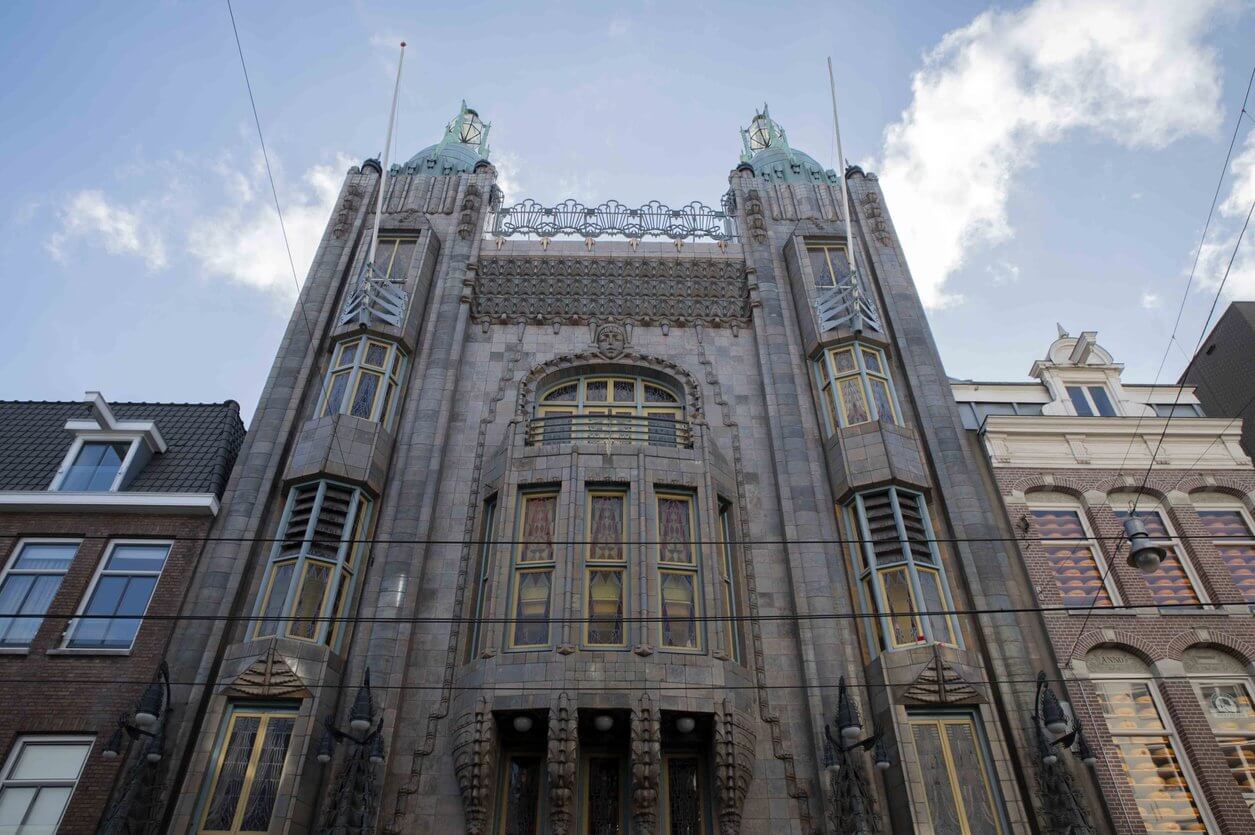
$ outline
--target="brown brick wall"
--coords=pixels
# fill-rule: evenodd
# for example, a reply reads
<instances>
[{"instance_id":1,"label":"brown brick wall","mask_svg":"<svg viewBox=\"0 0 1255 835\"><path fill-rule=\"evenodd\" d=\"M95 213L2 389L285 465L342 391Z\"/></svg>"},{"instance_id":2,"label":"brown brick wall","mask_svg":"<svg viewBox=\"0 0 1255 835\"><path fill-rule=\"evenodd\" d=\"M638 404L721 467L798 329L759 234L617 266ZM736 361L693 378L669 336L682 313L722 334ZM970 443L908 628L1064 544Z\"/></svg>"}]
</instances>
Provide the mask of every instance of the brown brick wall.
<instances>
[{"instance_id":1,"label":"brown brick wall","mask_svg":"<svg viewBox=\"0 0 1255 835\"><path fill-rule=\"evenodd\" d=\"M1065 668L1097 645L1125 648L1152 664L1167 662L1164 666L1175 670L1185 648L1202 645L1223 649L1248 664L1255 663L1255 622L1192 505L1163 501L1169 491L1192 495L1199 491L1219 492L1239 501L1255 492L1255 471L1201 473L1167 469L1152 471L1144 491L1160 501L1208 598L1214 603L1235 604L1223 613L1213 609L1158 612L1143 574L1126 564L1127 546L1117 548L1124 531L1109 504L1087 501L1085 493L1137 492L1143 476L1084 469L1040 471L1008 468L994 470L1012 523L1021 539L1020 549L1041 607L1060 607L1061 597L1032 516L1027 516L1027 533L1021 526L1035 492L1044 490L1071 495L1079 504L1110 568L1110 577L1125 605L1148 607L1140 611L1094 609L1088 617L1082 612L1047 612L1043 616L1058 659ZM1255 824L1215 740L1192 684L1176 678L1159 681L1159 691L1180 741L1178 755L1190 763L1204 801L1224 832L1255 832ZM1094 773L1118 833L1146 832L1118 756L1109 743L1094 687L1081 679L1066 688L1099 759ZM1011 491L1024 491L1027 504L1010 498Z\"/></svg>"},{"instance_id":2,"label":"brown brick wall","mask_svg":"<svg viewBox=\"0 0 1255 835\"><path fill-rule=\"evenodd\" d=\"M120 715L132 710L146 683L155 675L176 620L146 620L141 626L130 655L48 655L48 651L60 645L68 617L45 617L27 655L0 655L0 756L7 758L17 737L28 734L91 734L97 738L62 822L60 833L94 833L125 759L105 761L99 756ZM178 615L210 518L127 514L28 514L0 515L0 558L6 566L18 541L27 537L82 538L79 549L48 611L54 614L74 613L81 604L111 538L166 538L175 541L147 611L150 616ZM89 683L99 680L120 682L114 686Z\"/></svg>"}]
</instances>

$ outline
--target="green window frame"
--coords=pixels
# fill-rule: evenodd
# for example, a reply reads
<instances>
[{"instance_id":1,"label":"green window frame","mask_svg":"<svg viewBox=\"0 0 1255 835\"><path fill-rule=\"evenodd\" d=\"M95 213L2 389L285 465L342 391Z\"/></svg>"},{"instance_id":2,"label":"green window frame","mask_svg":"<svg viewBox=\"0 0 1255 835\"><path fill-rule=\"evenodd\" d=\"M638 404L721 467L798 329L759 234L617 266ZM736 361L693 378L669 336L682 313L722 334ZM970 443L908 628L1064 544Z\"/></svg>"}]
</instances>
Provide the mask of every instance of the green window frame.
<instances>
[{"instance_id":1,"label":"green window frame","mask_svg":"<svg viewBox=\"0 0 1255 835\"><path fill-rule=\"evenodd\" d=\"M325 644L337 651L343 638L345 612L354 609L357 580L364 562L371 521L372 503L361 489L325 479L292 486L279 525L279 534L274 544L253 615L252 638L277 636Z\"/></svg>"},{"instance_id":2,"label":"green window frame","mask_svg":"<svg viewBox=\"0 0 1255 835\"><path fill-rule=\"evenodd\" d=\"M954 602L924 495L894 487L857 493L844 509L850 560L857 580L859 598L863 611L876 613L877 617L864 619L868 649L885 651L927 643L939 643L962 647L962 634L954 614Z\"/></svg>"},{"instance_id":3,"label":"green window frame","mask_svg":"<svg viewBox=\"0 0 1255 835\"><path fill-rule=\"evenodd\" d=\"M890 423L901 425L901 411L886 354L882 349L859 342L850 342L825 349L813 363L815 379L820 392L823 417L829 435L841 428L879 420Z\"/></svg>"}]
</instances>

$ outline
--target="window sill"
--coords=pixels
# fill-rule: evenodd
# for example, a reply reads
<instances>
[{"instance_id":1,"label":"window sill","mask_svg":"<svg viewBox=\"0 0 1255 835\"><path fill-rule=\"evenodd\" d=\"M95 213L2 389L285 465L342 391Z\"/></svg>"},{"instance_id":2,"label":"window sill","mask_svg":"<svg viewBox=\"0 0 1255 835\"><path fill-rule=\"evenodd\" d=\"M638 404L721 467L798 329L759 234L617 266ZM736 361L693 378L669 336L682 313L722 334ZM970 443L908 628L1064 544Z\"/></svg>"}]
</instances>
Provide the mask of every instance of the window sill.
<instances>
[{"instance_id":1,"label":"window sill","mask_svg":"<svg viewBox=\"0 0 1255 835\"><path fill-rule=\"evenodd\" d=\"M29 646L24 647L12 646L7 647L0 647L0 655L25 656L29 655L30 651Z\"/></svg>"},{"instance_id":2,"label":"window sill","mask_svg":"<svg viewBox=\"0 0 1255 835\"><path fill-rule=\"evenodd\" d=\"M132 654L132 648L100 648L60 647L47 650L45 655L54 656L128 656Z\"/></svg>"}]
</instances>

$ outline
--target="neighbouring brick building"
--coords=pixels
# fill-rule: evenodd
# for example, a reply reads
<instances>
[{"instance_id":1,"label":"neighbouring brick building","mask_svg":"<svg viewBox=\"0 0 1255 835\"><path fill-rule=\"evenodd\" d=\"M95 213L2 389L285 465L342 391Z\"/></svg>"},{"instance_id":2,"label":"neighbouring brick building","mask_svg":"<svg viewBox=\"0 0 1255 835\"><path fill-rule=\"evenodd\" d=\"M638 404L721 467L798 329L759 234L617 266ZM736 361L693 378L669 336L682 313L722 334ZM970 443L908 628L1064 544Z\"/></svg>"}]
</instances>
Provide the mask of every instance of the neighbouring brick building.
<instances>
[{"instance_id":1,"label":"neighbouring brick building","mask_svg":"<svg viewBox=\"0 0 1255 835\"><path fill-rule=\"evenodd\" d=\"M1191 386L1136 384L1122 380L1122 368L1088 331L1075 338L1060 330L1060 336L1030 370L1034 383L953 381L952 387L974 441L988 462L992 490L1004 504L1003 534L1020 540L1026 582L1035 592L1065 687L1086 742L1095 757L1094 772L1116 832L1255 832L1255 719L1251 674L1255 667L1255 624L1250 607L1255 601L1255 472L1240 443L1242 423L1207 415L1199 405L1201 395ZM1167 557L1155 573L1144 574L1129 565L1123 523L1132 513L1141 518L1153 540L1166 549Z\"/></svg>"},{"instance_id":2,"label":"neighbouring brick building","mask_svg":"<svg viewBox=\"0 0 1255 835\"><path fill-rule=\"evenodd\" d=\"M275 361L186 606L191 613L169 654L177 687L170 734L179 756L164 820L168 832L594 833L1002 833L1103 827L1085 799L1089 776L1039 768L1032 722L1036 671L1054 667L1049 644L983 481L984 469L965 432L876 177L852 167L843 178L792 147L765 109L742 134L744 152L719 206L502 204L486 143L488 125L464 105L439 142L387 173L374 160L349 170ZM880 741L847 748L877 730Z\"/></svg>"},{"instance_id":3,"label":"neighbouring brick building","mask_svg":"<svg viewBox=\"0 0 1255 835\"><path fill-rule=\"evenodd\" d=\"M150 682L155 681L190 582L244 434L237 403L205 404L110 403L91 391L83 402L0 402L0 751L0 831L8 833L75 833L141 831L124 828L161 810L151 795L165 765L145 766L147 753L168 753L159 741L117 746L118 717L131 715Z\"/></svg>"},{"instance_id":4,"label":"neighbouring brick building","mask_svg":"<svg viewBox=\"0 0 1255 835\"><path fill-rule=\"evenodd\" d=\"M1182 377L1182 382L1193 387L1203 408L1210 417L1242 418L1242 444L1248 455L1255 456L1255 301L1235 301L1228 306L1201 344L1197 353Z\"/></svg>"}]
</instances>

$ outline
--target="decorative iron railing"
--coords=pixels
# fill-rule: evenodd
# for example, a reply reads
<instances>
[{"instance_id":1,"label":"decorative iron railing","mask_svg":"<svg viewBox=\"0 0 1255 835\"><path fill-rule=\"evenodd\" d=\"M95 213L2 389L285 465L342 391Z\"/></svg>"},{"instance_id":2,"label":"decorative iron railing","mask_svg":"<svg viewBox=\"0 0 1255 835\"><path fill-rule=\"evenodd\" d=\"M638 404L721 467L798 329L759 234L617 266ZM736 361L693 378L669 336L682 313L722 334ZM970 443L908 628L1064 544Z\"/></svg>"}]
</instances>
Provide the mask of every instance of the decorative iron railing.
<instances>
[{"instance_id":1,"label":"decorative iron railing","mask_svg":"<svg viewBox=\"0 0 1255 835\"><path fill-rule=\"evenodd\" d=\"M655 237L673 240L704 239L723 241L736 239L735 222L728 212L714 209L696 201L679 208L672 208L655 200L635 209L613 200L591 207L570 198L554 206L544 206L530 198L512 206L499 208L494 214L490 234L497 238L531 234L547 239L563 235L576 236L588 239L606 236L616 236L632 239Z\"/></svg>"},{"instance_id":2,"label":"decorative iron railing","mask_svg":"<svg viewBox=\"0 0 1255 835\"><path fill-rule=\"evenodd\" d=\"M816 293L816 312L821 332L844 327L856 332L869 329L884 333L875 304L861 288L858 276L851 272L840 276L833 287L818 289Z\"/></svg>"},{"instance_id":3,"label":"decorative iron railing","mask_svg":"<svg viewBox=\"0 0 1255 835\"><path fill-rule=\"evenodd\" d=\"M389 279L368 263L364 265L356 283L346 298L340 314L340 324L345 325L357 321L367 325L377 321L397 327L401 325L408 299L403 282Z\"/></svg>"},{"instance_id":4,"label":"decorative iron railing","mask_svg":"<svg viewBox=\"0 0 1255 835\"><path fill-rule=\"evenodd\" d=\"M658 446L688 448L693 447L693 432L690 423L669 418L644 416L586 415L552 415L530 419L526 427L525 442L528 446L581 442L637 443Z\"/></svg>"}]
</instances>

